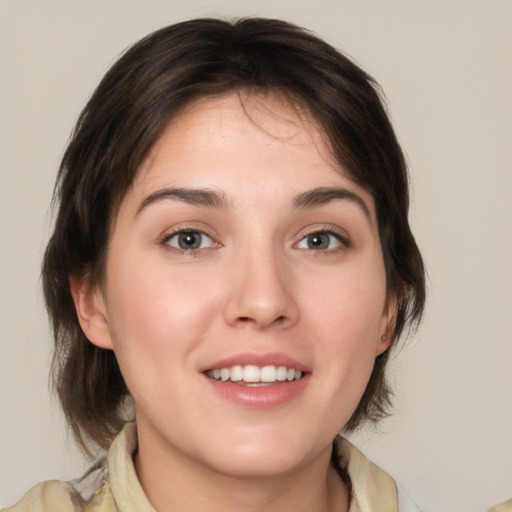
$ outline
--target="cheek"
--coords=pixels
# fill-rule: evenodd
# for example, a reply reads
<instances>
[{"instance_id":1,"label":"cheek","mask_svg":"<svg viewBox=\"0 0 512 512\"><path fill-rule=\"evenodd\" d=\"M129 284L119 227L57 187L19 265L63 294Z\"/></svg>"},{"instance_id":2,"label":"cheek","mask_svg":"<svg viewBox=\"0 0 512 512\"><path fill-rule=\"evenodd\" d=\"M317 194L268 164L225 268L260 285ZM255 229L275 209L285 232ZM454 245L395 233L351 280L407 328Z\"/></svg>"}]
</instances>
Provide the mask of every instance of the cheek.
<instances>
[{"instance_id":1,"label":"cheek","mask_svg":"<svg viewBox=\"0 0 512 512\"><path fill-rule=\"evenodd\" d=\"M383 321L386 296L386 285L381 273L372 268L367 272L341 274L325 280L322 287L310 288L308 309L313 312L320 325L331 333L331 337L339 336L343 339L352 340L363 347L369 342L376 342L379 338L379 330Z\"/></svg>"},{"instance_id":2,"label":"cheek","mask_svg":"<svg viewBox=\"0 0 512 512\"><path fill-rule=\"evenodd\" d=\"M144 266L120 265L109 275L107 302L107 308L115 352L121 364L126 361L129 365L132 360L139 360L157 367L163 363L171 364L178 354L191 353L204 336L205 330L213 321L219 309L220 295L214 282L208 281L201 275L189 273L181 269L170 271L165 265L151 264Z\"/></svg>"},{"instance_id":3,"label":"cheek","mask_svg":"<svg viewBox=\"0 0 512 512\"><path fill-rule=\"evenodd\" d=\"M169 390L179 389L187 377L193 372L194 355L200 348L219 308L214 283L206 283L197 276L179 276L151 266L131 272L120 267L111 273L107 307L114 349L125 382L138 407L144 411L153 410L155 404L172 404L174 399L169 397ZM154 414L165 414L166 408L162 407Z\"/></svg>"},{"instance_id":4,"label":"cheek","mask_svg":"<svg viewBox=\"0 0 512 512\"><path fill-rule=\"evenodd\" d=\"M309 296L309 317L324 345L325 357L322 364L331 369L328 373L336 386L341 387L346 391L346 387L353 388L355 394L362 393L372 371L380 340L386 298L385 279L377 266L367 272L342 276L331 279L328 285Z\"/></svg>"}]
</instances>

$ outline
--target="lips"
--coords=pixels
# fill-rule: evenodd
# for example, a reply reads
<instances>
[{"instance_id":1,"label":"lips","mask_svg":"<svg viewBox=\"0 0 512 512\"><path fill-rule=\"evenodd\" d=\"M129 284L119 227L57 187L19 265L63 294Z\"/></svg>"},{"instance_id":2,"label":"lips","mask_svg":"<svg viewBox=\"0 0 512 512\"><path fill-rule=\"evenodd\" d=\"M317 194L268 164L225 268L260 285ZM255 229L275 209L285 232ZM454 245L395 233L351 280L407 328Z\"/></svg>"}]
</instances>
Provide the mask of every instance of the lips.
<instances>
[{"instance_id":1,"label":"lips","mask_svg":"<svg viewBox=\"0 0 512 512\"><path fill-rule=\"evenodd\" d=\"M213 390L222 397L237 405L252 408L264 408L278 406L298 396L306 387L310 380L311 372L305 365L283 354L278 353L266 354L244 353L221 360L201 369L202 373Z\"/></svg>"}]
</instances>

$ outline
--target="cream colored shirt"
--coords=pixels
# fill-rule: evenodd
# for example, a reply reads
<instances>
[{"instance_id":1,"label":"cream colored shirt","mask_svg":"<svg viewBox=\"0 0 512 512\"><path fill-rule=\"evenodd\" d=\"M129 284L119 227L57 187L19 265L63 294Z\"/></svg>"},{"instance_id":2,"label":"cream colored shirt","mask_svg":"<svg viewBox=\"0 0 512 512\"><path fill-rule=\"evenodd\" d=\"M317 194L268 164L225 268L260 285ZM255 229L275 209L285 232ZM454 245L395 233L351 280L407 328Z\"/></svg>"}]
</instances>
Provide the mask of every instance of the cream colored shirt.
<instances>
[{"instance_id":1,"label":"cream colored shirt","mask_svg":"<svg viewBox=\"0 0 512 512\"><path fill-rule=\"evenodd\" d=\"M133 463L133 456L137 443L136 427L134 423L129 423L117 437L109 450L106 463L94 468L79 480L71 482L49 481L41 483L32 488L16 505L2 510L8 512L156 512L148 500L138 480ZM395 483L389 475L369 460L355 446L341 437L337 447L342 461L348 461L348 471L352 484L352 495L350 512L398 512L398 495ZM406 505L400 501L400 512L415 512L419 510L411 503Z\"/></svg>"},{"instance_id":2,"label":"cream colored shirt","mask_svg":"<svg viewBox=\"0 0 512 512\"><path fill-rule=\"evenodd\" d=\"M510 499L510 500L490 508L488 512L512 512L512 499Z\"/></svg>"}]
</instances>

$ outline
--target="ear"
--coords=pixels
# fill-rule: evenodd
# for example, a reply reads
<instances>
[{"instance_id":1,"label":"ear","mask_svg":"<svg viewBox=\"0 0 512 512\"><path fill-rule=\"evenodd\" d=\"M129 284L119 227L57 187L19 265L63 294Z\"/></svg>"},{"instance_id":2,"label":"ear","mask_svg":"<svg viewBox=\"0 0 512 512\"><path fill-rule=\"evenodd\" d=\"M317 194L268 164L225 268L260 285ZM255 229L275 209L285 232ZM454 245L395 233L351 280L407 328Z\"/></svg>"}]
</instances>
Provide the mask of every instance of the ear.
<instances>
[{"instance_id":1,"label":"ear","mask_svg":"<svg viewBox=\"0 0 512 512\"><path fill-rule=\"evenodd\" d=\"M399 298L396 291L388 296L383 310L379 332L379 340L377 346L376 356L377 356L388 350L393 339L395 329L397 313L398 311Z\"/></svg>"},{"instance_id":2,"label":"ear","mask_svg":"<svg viewBox=\"0 0 512 512\"><path fill-rule=\"evenodd\" d=\"M80 325L82 330L91 343L101 348L108 349L113 349L111 334L103 295L97 286L91 287L87 277L70 276L69 280L71 292Z\"/></svg>"}]
</instances>

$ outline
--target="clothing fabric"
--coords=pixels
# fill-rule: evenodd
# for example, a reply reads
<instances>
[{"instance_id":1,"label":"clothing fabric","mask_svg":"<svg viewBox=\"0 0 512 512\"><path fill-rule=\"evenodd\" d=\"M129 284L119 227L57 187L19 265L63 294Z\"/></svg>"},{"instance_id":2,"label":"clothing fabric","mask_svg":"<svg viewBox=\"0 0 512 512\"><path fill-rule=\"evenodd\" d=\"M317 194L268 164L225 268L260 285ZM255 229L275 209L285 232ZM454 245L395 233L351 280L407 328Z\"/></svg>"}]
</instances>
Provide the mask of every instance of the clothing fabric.
<instances>
[{"instance_id":1,"label":"clothing fabric","mask_svg":"<svg viewBox=\"0 0 512 512\"><path fill-rule=\"evenodd\" d=\"M510 499L510 500L490 508L488 512L512 512L512 499Z\"/></svg>"},{"instance_id":2,"label":"clothing fabric","mask_svg":"<svg viewBox=\"0 0 512 512\"><path fill-rule=\"evenodd\" d=\"M137 447L137 436L135 423L128 423L114 441L105 460L98 463L81 478L75 481L67 482L53 480L41 483L32 488L16 505L2 510L6 512L156 512L147 498L138 480L133 463L133 455ZM419 512L415 505L397 490L394 480L384 471L374 464L346 439L337 437L335 444L339 460L348 463L347 469L352 485L351 512L415 512Z\"/></svg>"}]
</instances>

